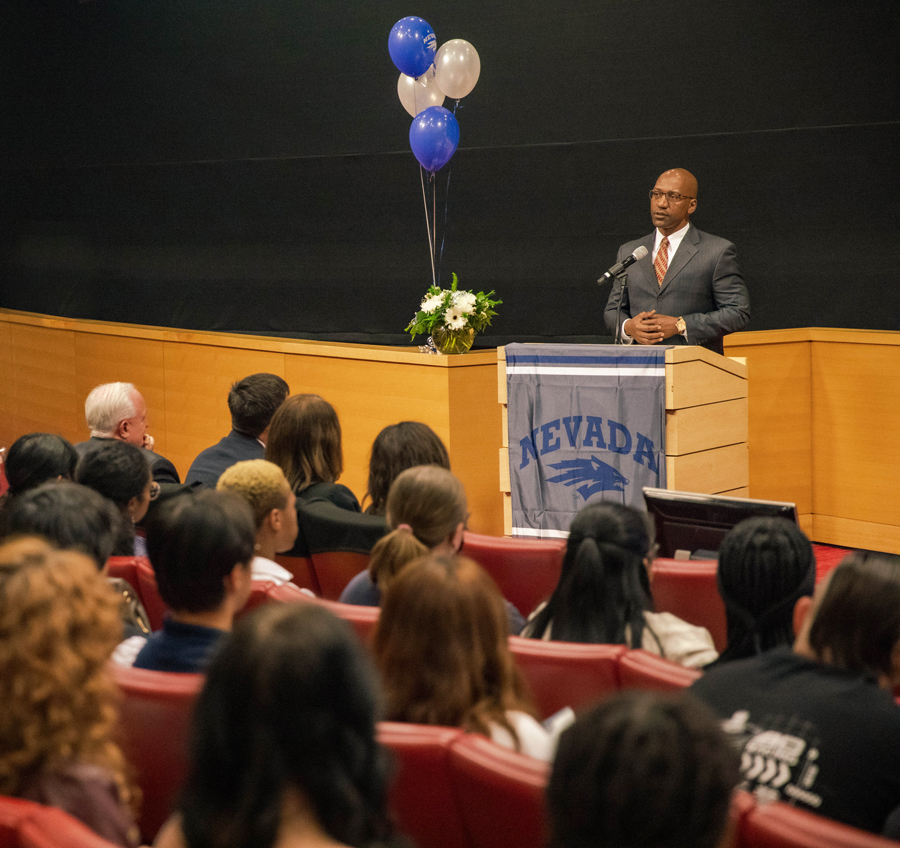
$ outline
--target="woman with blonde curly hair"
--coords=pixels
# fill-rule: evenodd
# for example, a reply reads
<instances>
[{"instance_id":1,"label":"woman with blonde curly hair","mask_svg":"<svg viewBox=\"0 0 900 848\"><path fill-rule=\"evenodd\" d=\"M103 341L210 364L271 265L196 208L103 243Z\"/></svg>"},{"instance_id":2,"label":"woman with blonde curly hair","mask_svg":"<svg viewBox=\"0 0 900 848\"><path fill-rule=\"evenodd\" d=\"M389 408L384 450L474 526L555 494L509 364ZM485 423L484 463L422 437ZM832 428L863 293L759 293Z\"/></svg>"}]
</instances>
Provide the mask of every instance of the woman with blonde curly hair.
<instances>
[{"instance_id":1,"label":"woman with blonde curly hair","mask_svg":"<svg viewBox=\"0 0 900 848\"><path fill-rule=\"evenodd\" d=\"M115 685L106 672L107 662L122 633L118 598L86 555L72 551L58 551L38 537L20 537L0 545L0 737L0 794L20 797L64 809L110 841L123 846L135 846L139 838L133 815L138 793L128 778L125 758L113 739L117 716Z\"/></svg>"}]
</instances>

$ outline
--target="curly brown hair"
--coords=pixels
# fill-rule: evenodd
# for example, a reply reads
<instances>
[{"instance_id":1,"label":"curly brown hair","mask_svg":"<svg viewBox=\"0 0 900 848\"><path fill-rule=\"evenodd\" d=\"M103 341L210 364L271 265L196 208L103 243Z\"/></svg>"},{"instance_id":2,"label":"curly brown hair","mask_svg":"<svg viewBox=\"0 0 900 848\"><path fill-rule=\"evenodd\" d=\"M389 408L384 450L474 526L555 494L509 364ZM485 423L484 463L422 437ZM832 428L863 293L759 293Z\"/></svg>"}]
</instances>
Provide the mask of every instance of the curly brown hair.
<instances>
[{"instance_id":1,"label":"curly brown hair","mask_svg":"<svg viewBox=\"0 0 900 848\"><path fill-rule=\"evenodd\" d=\"M39 772L74 762L103 766L111 775L119 788L122 800L136 812L139 799L123 754L113 738L118 716L117 690L105 667L122 633L118 598L89 557L76 551L57 551L38 537L21 537L0 546L0 704L0 794L16 796L25 781Z\"/></svg>"}]
</instances>

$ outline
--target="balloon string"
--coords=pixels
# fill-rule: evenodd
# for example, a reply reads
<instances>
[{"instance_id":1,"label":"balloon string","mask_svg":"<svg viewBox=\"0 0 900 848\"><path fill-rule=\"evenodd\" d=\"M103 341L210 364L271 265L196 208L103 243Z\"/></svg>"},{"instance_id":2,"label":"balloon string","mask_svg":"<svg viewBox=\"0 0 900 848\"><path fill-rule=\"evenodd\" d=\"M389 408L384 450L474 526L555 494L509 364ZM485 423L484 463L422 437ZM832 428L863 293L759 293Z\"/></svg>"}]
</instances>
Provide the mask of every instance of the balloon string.
<instances>
[{"instance_id":1,"label":"balloon string","mask_svg":"<svg viewBox=\"0 0 900 848\"><path fill-rule=\"evenodd\" d=\"M447 170L447 180L445 192L445 211L442 231L442 237L440 250L438 256L438 279L440 279L443 255L448 225L449 201L449 191L451 172L451 168L448 163Z\"/></svg>"},{"instance_id":2,"label":"balloon string","mask_svg":"<svg viewBox=\"0 0 900 848\"><path fill-rule=\"evenodd\" d=\"M424 205L429 249L431 261L433 281L433 286L437 284L435 271L434 254L431 226L429 221L427 205L427 199L424 182L424 169L420 164L420 179L422 187Z\"/></svg>"}]
</instances>

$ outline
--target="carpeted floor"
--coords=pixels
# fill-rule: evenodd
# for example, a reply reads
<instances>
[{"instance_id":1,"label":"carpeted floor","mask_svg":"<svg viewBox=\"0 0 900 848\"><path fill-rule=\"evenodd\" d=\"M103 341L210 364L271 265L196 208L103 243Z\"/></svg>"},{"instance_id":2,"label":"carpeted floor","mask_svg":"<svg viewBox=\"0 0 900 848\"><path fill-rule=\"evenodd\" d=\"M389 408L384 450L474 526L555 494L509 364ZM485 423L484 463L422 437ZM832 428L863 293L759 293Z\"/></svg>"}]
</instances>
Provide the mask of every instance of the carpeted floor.
<instances>
[{"instance_id":1,"label":"carpeted floor","mask_svg":"<svg viewBox=\"0 0 900 848\"><path fill-rule=\"evenodd\" d=\"M813 543L814 556L816 561L817 581L819 581L839 564L844 557L852 551L848 549Z\"/></svg>"}]
</instances>

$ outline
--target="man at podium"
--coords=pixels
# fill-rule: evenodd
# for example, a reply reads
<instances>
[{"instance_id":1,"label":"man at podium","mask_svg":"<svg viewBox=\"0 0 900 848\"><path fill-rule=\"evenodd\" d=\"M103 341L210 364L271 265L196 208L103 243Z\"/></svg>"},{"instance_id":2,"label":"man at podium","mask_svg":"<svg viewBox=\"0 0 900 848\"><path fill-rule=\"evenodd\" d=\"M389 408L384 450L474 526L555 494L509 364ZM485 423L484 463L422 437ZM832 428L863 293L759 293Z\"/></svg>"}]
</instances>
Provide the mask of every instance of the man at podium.
<instances>
[{"instance_id":1,"label":"man at podium","mask_svg":"<svg viewBox=\"0 0 900 848\"><path fill-rule=\"evenodd\" d=\"M734 245L726 240L700 231L690 223L690 217L697 207L698 181L689 171L677 168L663 172L650 192L651 217L656 230L644 238L624 244L618 250L617 261L621 262L643 246L642 257L629 266L625 287L622 273L616 277L604 312L605 323L610 333L615 335L617 309L621 299L621 334L625 343L702 345L719 354L723 353L722 336L745 328L750 319L749 296L737 263Z\"/></svg>"}]
</instances>

